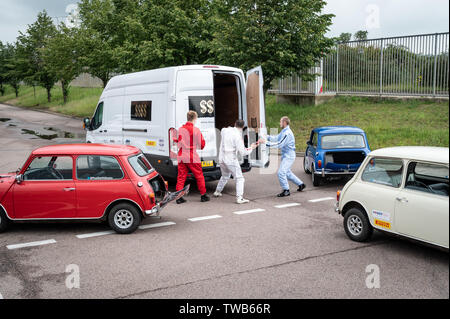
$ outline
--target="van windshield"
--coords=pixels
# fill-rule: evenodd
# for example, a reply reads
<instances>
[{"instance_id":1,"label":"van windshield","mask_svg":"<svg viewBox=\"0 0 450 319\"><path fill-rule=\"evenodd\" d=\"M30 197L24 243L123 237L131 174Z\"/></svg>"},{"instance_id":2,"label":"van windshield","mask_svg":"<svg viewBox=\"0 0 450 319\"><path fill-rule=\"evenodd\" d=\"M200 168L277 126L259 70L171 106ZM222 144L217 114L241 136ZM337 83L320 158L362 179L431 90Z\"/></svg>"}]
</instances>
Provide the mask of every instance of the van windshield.
<instances>
[{"instance_id":1,"label":"van windshield","mask_svg":"<svg viewBox=\"0 0 450 319\"><path fill-rule=\"evenodd\" d=\"M154 171L153 167L151 165L142 153L135 155L129 157L128 160L130 164L136 173L140 176L145 176L149 174Z\"/></svg>"}]
</instances>

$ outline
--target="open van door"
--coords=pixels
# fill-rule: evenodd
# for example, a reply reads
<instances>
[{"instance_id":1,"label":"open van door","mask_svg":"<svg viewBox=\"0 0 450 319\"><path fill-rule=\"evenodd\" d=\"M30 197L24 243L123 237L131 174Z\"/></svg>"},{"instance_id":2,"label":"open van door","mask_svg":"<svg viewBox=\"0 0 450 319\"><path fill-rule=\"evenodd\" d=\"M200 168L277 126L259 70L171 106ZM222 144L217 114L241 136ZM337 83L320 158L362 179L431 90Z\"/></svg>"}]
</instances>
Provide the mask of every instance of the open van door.
<instances>
[{"instance_id":1,"label":"open van door","mask_svg":"<svg viewBox=\"0 0 450 319\"><path fill-rule=\"evenodd\" d=\"M267 137L267 131L265 117L265 106L263 86L263 75L261 65L246 72L247 79L246 88L247 115L248 135L249 145L256 142L261 137ZM269 164L269 149L265 144L261 144L250 156L250 162L253 167L267 167Z\"/></svg>"}]
</instances>

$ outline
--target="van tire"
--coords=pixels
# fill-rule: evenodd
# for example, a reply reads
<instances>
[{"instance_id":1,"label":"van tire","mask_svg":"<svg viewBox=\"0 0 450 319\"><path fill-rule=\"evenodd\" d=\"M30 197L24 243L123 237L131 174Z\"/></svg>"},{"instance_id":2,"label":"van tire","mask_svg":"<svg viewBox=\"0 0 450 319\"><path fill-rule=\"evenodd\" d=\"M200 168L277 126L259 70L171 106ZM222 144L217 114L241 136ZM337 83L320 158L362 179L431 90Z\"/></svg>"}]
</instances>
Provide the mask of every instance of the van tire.
<instances>
[{"instance_id":1,"label":"van tire","mask_svg":"<svg viewBox=\"0 0 450 319\"><path fill-rule=\"evenodd\" d=\"M359 242L363 242L368 241L371 237L373 233L373 228L365 212L359 208L353 207L348 210L345 214L344 219L344 228L347 235L351 240Z\"/></svg>"},{"instance_id":2,"label":"van tire","mask_svg":"<svg viewBox=\"0 0 450 319\"><path fill-rule=\"evenodd\" d=\"M142 217L138 210L133 205L126 203L121 203L113 206L108 215L108 222L110 227L116 232L120 234L129 234L134 232L139 226L141 222Z\"/></svg>"},{"instance_id":3,"label":"van tire","mask_svg":"<svg viewBox=\"0 0 450 319\"><path fill-rule=\"evenodd\" d=\"M0 233L1 233L7 230L8 226L9 226L10 222L8 218L2 208L0 208Z\"/></svg>"}]
</instances>

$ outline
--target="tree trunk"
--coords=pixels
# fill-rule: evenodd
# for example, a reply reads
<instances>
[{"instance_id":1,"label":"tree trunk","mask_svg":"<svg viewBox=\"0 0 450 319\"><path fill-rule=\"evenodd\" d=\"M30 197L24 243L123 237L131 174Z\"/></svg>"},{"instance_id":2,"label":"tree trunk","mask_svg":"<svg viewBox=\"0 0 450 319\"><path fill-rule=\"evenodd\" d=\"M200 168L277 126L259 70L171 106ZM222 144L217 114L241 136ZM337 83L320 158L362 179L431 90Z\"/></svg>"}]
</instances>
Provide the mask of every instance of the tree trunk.
<instances>
[{"instance_id":1,"label":"tree trunk","mask_svg":"<svg viewBox=\"0 0 450 319\"><path fill-rule=\"evenodd\" d=\"M47 98L48 102L51 102L51 88L46 87L48 88L46 88L47 92Z\"/></svg>"},{"instance_id":2,"label":"tree trunk","mask_svg":"<svg viewBox=\"0 0 450 319\"><path fill-rule=\"evenodd\" d=\"M17 99L19 92L19 88L17 84L15 87L14 85L15 95Z\"/></svg>"},{"instance_id":3,"label":"tree trunk","mask_svg":"<svg viewBox=\"0 0 450 319\"><path fill-rule=\"evenodd\" d=\"M68 93L68 84L67 82L62 80L61 82L63 97L63 104L66 104L67 103Z\"/></svg>"}]
</instances>

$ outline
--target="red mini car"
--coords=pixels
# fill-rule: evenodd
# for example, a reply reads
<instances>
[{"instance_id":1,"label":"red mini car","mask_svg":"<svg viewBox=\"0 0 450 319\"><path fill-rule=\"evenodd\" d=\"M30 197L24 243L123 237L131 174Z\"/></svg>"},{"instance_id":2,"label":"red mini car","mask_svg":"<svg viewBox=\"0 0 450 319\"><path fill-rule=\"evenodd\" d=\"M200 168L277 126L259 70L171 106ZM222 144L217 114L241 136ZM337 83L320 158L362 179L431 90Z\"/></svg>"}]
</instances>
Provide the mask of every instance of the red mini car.
<instances>
[{"instance_id":1,"label":"red mini car","mask_svg":"<svg viewBox=\"0 0 450 319\"><path fill-rule=\"evenodd\" d=\"M133 233L146 216L159 215L161 209L169 202L177 199L188 192L189 186L176 193L170 193L164 180L153 168L137 147L123 145L83 144L68 144L43 147L33 151L23 167L15 173L0 175L0 232L4 231L11 221L93 220L108 221L110 227L118 233Z\"/></svg>"}]
</instances>

